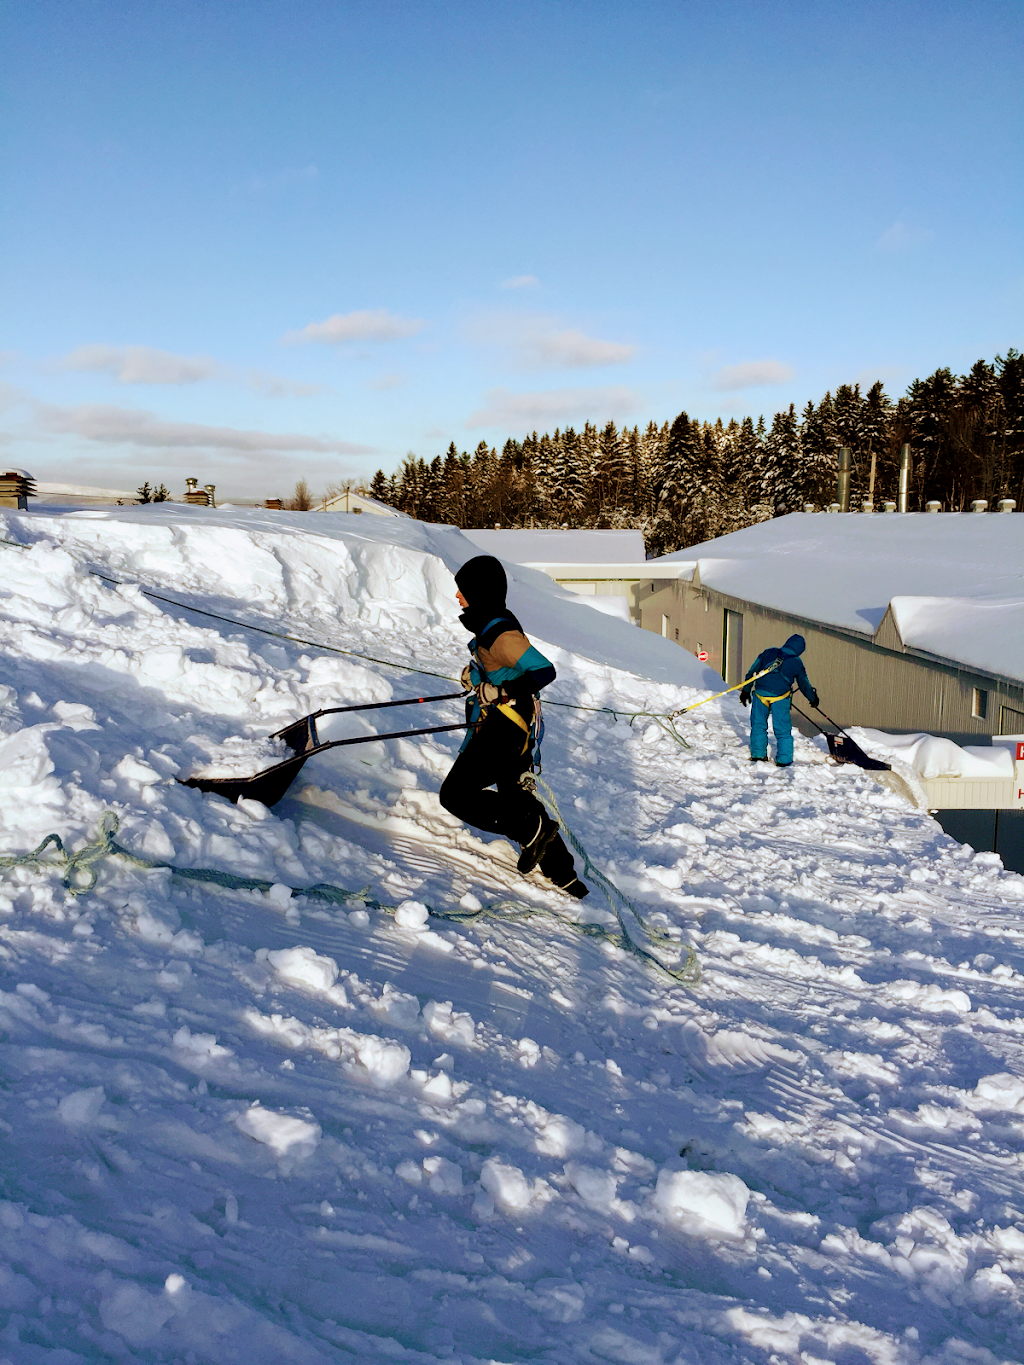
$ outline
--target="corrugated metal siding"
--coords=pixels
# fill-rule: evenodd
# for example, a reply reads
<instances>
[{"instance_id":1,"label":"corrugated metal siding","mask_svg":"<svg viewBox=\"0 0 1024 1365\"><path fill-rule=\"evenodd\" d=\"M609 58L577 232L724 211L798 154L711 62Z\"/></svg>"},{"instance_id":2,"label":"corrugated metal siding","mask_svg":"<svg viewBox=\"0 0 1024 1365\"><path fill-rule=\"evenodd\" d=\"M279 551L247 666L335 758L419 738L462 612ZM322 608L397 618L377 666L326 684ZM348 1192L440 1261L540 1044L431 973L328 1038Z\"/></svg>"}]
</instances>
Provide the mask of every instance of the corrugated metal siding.
<instances>
[{"instance_id":1,"label":"corrugated metal siding","mask_svg":"<svg viewBox=\"0 0 1024 1365\"><path fill-rule=\"evenodd\" d=\"M1024 707L1024 689L985 675L902 652L894 625L890 636L880 629L880 635L893 643L889 647L807 621L680 582L640 584L641 621L644 627L662 633L661 615L668 616L670 637L692 653L702 646L709 654L708 662L724 676L722 651L724 610L742 611L744 672L763 648L780 644L793 632L806 638L805 665L828 713L844 723L897 731L951 732L982 737L1000 732L1003 709L1020 712ZM986 718L972 716L973 691L976 687L988 692Z\"/></svg>"}]
</instances>

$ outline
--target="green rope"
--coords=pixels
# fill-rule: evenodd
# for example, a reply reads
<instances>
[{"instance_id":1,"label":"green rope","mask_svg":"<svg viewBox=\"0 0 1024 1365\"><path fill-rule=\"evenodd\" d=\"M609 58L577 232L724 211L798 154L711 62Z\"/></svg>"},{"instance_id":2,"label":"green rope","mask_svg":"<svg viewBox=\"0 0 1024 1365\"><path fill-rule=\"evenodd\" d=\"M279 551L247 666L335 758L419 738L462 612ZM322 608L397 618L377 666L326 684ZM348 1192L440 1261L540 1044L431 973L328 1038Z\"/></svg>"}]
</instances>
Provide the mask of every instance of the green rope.
<instances>
[{"instance_id":1,"label":"green rope","mask_svg":"<svg viewBox=\"0 0 1024 1365\"><path fill-rule=\"evenodd\" d=\"M665 963L644 944L643 939L678 948L676 941L650 926L636 904L614 885L606 875L594 865L582 843L562 817L554 794L540 776L524 774L523 785L528 789L533 785L535 791L568 840L574 852L583 862L585 879L598 887L621 925L624 946L643 960L650 962L674 979L687 985L698 986L701 979L700 967L694 948L685 945L685 959L679 967L674 968Z\"/></svg>"},{"instance_id":2,"label":"green rope","mask_svg":"<svg viewBox=\"0 0 1024 1365\"><path fill-rule=\"evenodd\" d=\"M82 895L94 889L98 874L95 864L107 856L118 856L149 870L167 870L180 879L213 884L232 890L269 891L275 883L264 879L246 877L214 869L182 868L165 862L141 858L117 842L114 837L119 827L119 816L108 809L101 818L96 838L75 853L68 853L60 836L52 832L29 854L0 856L0 870L28 865L61 870L61 882L72 897ZM698 984L699 974L692 948L683 972L674 971L633 941L623 925L623 935L616 935L599 925L578 923L558 916L560 922L567 923L585 936L601 938L629 951L686 984ZM553 912L508 898L473 911L445 910L427 905L431 918L465 924L489 917L525 919ZM368 896L368 888L356 891L320 882L308 887L289 887L296 896L342 905L355 903L393 916L398 907ZM591 877L600 885L612 886L592 864L573 834L567 830ZM612 887L613 891L640 917L634 906ZM53 845L58 856L46 858L42 856Z\"/></svg>"},{"instance_id":3,"label":"green rope","mask_svg":"<svg viewBox=\"0 0 1024 1365\"><path fill-rule=\"evenodd\" d=\"M107 810L101 819L96 840L74 853L68 853L59 834L51 833L32 852L22 855L0 855L0 869L34 865L61 869L61 881L71 896L77 896L92 890L99 875L93 864L114 853L124 853L135 862L150 866L116 845L112 837L119 823L116 813ZM51 845L56 849L56 857L42 858L43 854Z\"/></svg>"}]
</instances>

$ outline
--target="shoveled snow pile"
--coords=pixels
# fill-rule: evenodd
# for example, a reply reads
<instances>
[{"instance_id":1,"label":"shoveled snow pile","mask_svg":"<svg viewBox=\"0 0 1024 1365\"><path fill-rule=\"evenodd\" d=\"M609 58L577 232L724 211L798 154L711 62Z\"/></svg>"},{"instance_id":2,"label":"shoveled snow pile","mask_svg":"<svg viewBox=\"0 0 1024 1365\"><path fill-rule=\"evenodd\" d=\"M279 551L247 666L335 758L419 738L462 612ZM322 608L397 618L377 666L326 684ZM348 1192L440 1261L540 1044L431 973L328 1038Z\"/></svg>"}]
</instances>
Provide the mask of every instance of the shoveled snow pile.
<instances>
[{"instance_id":1,"label":"shoveled snow pile","mask_svg":"<svg viewBox=\"0 0 1024 1365\"><path fill-rule=\"evenodd\" d=\"M1024 880L961 845L866 774L830 765L821 746L798 738L796 766L784 771L746 762L744 711L716 701L681 721L689 750L641 711L667 713L714 689L715 677L668 641L582 607L538 573L516 568L511 604L560 674L548 697L592 711L548 706L544 771L575 834L666 941L696 946L704 980L688 990L626 951L597 893L580 905L515 872L515 849L452 821L436 800L460 735L349 746L312 760L280 806L231 805L174 780L202 767L235 772L273 756L266 737L318 707L446 692L465 657L450 571L476 550L457 531L396 519L162 508L61 515L4 513L0 551L0 855L27 854L52 831L80 851L115 812L118 842L158 869L107 855L75 874L94 889L72 897L55 869L16 865L0 875L4 1180L0 1210L0 1363L177 1362L641 1363L645 1365L983 1365L1024 1359ZM325 738L457 721L458 702L330 718ZM196 877L207 870L260 883L248 889ZM318 885L344 889L331 901L300 893Z\"/></svg>"}]
</instances>

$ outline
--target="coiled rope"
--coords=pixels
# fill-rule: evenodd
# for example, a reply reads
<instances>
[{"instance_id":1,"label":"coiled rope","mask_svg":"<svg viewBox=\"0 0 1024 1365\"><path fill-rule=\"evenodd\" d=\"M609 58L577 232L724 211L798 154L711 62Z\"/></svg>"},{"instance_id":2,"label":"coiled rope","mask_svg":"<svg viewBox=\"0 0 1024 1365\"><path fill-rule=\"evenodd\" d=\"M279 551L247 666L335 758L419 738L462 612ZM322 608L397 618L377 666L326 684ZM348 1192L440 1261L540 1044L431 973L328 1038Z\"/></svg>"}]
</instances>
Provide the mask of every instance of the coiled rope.
<instances>
[{"instance_id":1,"label":"coiled rope","mask_svg":"<svg viewBox=\"0 0 1024 1365\"><path fill-rule=\"evenodd\" d=\"M142 858L120 844L114 837L119 827L118 813L108 810L102 815L95 839L71 854L58 833L50 833L33 851L22 855L0 855L0 869L28 866L61 871L61 883L73 898L92 891L98 878L97 862L114 855L146 870L166 870L180 879L218 885L227 889L268 892L275 883L212 869L178 867L166 862ZM695 986L700 982L700 970L693 950L688 948L685 966L673 970L635 940L612 896L617 897L636 917L648 935L671 942L646 926L637 908L594 867L582 845L563 822L546 784L542 784L552 803L551 808L579 854L591 878L603 891L624 930L619 937L598 924L581 923L556 915L560 923L566 923L585 936L601 938L631 953L684 985ZM485 918L526 919L554 912L510 898L471 911L447 910L427 905L431 918L458 923L474 922ZM369 896L367 887L357 891L320 882L311 886L288 888L297 896L340 905L358 904L393 916L398 907ZM56 849L56 856L43 856L50 847Z\"/></svg>"},{"instance_id":2,"label":"coiled rope","mask_svg":"<svg viewBox=\"0 0 1024 1365\"><path fill-rule=\"evenodd\" d=\"M695 950L688 945L683 945L649 924L636 904L617 887L593 862L581 841L564 820L553 792L540 776L528 772L520 779L522 785L540 799L551 816L555 819L575 854L583 863L583 879L600 890L610 909L616 916L622 930L622 946L643 960L652 963L675 980L694 987L700 983L701 973ZM683 962L677 967L670 966L648 948L643 941L645 937L651 941L684 952Z\"/></svg>"}]
</instances>

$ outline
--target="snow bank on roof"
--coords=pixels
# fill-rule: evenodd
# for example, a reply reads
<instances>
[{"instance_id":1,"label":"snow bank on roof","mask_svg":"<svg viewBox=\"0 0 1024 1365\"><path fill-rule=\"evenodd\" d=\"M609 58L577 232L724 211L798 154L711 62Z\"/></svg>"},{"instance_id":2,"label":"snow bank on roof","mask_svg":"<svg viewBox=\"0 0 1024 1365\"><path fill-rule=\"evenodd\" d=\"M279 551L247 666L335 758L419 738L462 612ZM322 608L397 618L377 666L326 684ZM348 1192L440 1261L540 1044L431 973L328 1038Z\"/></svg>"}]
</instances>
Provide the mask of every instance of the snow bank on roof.
<instances>
[{"instance_id":1,"label":"snow bank on roof","mask_svg":"<svg viewBox=\"0 0 1024 1365\"><path fill-rule=\"evenodd\" d=\"M971 663L981 670L1024 679L1024 594L1013 597L894 597L891 604L894 618L903 641L909 647Z\"/></svg>"},{"instance_id":2,"label":"snow bank on roof","mask_svg":"<svg viewBox=\"0 0 1024 1365\"><path fill-rule=\"evenodd\" d=\"M543 529L507 530L469 529L462 533L481 549L506 561L523 564L637 565L646 562L646 552L642 533L638 530L579 530Z\"/></svg>"},{"instance_id":3,"label":"snow bank on roof","mask_svg":"<svg viewBox=\"0 0 1024 1365\"><path fill-rule=\"evenodd\" d=\"M908 764L923 779L964 778L991 780L1014 777L1014 763L1010 750L1002 746L959 746L950 740L923 733L894 734L858 726L851 733L871 755L890 761L897 757Z\"/></svg>"},{"instance_id":4,"label":"snow bank on roof","mask_svg":"<svg viewBox=\"0 0 1024 1365\"><path fill-rule=\"evenodd\" d=\"M704 586L759 605L872 636L893 598L949 599L946 607L923 609L909 628L916 638L902 637L908 645L1012 677L1024 677L1024 645L1013 603L1024 593L1024 516L1017 514L971 514L840 515L796 513L765 522L650 562L651 572L662 562L694 564ZM990 607L967 629L974 597L986 599ZM992 610L1001 599L1002 619Z\"/></svg>"},{"instance_id":5,"label":"snow bank on roof","mask_svg":"<svg viewBox=\"0 0 1024 1365\"><path fill-rule=\"evenodd\" d=\"M42 509L9 515L7 535L26 541L41 536L69 546L94 545L97 563L106 563L118 577L223 599L239 594L261 613L320 618L325 630L334 632L340 618L353 614L395 627L395 649L419 657L421 641L439 630L456 633L460 651L466 637L458 616L452 572L480 551L459 530L406 518L357 517L344 513L310 513L304 516L264 509L212 509L168 503L83 510L49 517ZM556 667L570 637L573 649L602 665L637 673L659 682L714 689L718 675L675 644L613 617L579 609L579 599L537 570L515 565L509 568L509 605Z\"/></svg>"}]
</instances>

